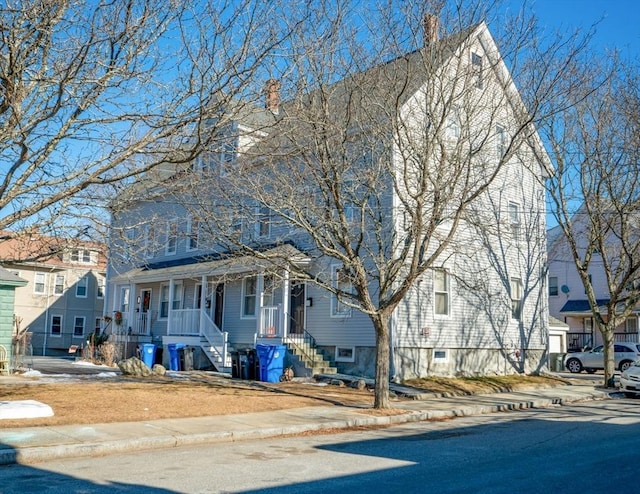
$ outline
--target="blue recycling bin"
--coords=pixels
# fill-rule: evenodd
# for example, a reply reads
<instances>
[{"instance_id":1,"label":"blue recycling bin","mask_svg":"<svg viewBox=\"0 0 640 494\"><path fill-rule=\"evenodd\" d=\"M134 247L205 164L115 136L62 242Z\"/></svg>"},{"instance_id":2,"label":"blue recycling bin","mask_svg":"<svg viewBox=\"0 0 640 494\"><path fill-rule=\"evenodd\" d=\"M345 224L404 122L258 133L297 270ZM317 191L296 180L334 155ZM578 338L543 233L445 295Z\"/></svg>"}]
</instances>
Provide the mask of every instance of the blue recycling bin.
<instances>
[{"instance_id":1,"label":"blue recycling bin","mask_svg":"<svg viewBox=\"0 0 640 494\"><path fill-rule=\"evenodd\" d=\"M143 344L143 362L150 368L152 368L155 362L155 344Z\"/></svg>"},{"instance_id":2,"label":"blue recycling bin","mask_svg":"<svg viewBox=\"0 0 640 494\"><path fill-rule=\"evenodd\" d=\"M286 353L286 346L282 345L265 345L259 344L255 346L258 355L260 372L259 380L265 382L280 382L284 367L284 357Z\"/></svg>"},{"instance_id":3,"label":"blue recycling bin","mask_svg":"<svg viewBox=\"0 0 640 494\"><path fill-rule=\"evenodd\" d=\"M180 370L179 365L178 344L168 344L169 358L169 370L176 371Z\"/></svg>"}]
</instances>

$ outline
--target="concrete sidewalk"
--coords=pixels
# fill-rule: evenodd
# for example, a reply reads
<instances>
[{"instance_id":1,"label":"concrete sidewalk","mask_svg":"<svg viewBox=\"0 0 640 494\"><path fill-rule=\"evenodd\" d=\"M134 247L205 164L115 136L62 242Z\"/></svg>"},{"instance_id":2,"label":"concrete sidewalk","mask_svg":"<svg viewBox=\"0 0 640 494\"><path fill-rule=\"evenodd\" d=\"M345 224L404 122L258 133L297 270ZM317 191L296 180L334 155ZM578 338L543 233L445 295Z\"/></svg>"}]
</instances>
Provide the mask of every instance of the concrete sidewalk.
<instances>
[{"instance_id":1,"label":"concrete sidewalk","mask_svg":"<svg viewBox=\"0 0 640 494\"><path fill-rule=\"evenodd\" d=\"M525 391L454 397L422 396L417 400L394 403L394 407L403 410L400 414L385 416L373 416L368 409L334 406L310 407L277 411L235 415L120 423L0 429L0 465L17 463L26 464L60 458L103 455L157 448L166 448L207 443L224 442L270 437L314 431L347 428L357 426L383 426L441 418L478 415L518 409L541 408L589 400L607 399L608 392L598 390L592 385L568 385L551 388L539 388Z\"/></svg>"}]
</instances>

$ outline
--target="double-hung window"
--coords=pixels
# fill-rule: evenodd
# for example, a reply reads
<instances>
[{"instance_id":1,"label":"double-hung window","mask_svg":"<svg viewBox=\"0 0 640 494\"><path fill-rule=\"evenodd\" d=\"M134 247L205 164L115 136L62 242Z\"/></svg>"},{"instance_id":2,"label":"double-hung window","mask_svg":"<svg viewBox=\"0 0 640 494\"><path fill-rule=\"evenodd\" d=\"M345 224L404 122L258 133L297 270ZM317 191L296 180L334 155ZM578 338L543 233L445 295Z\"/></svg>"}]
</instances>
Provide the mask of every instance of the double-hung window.
<instances>
[{"instance_id":1,"label":"double-hung window","mask_svg":"<svg viewBox=\"0 0 640 494\"><path fill-rule=\"evenodd\" d=\"M514 202L509 202L508 207L508 213L510 226L512 234L514 239L519 239L520 233L520 226L521 222L520 213L520 208L518 204Z\"/></svg>"},{"instance_id":2,"label":"double-hung window","mask_svg":"<svg viewBox=\"0 0 640 494\"><path fill-rule=\"evenodd\" d=\"M84 277L79 279L76 284L76 297L79 298L85 298L87 297L88 287L88 277Z\"/></svg>"},{"instance_id":3,"label":"double-hung window","mask_svg":"<svg viewBox=\"0 0 640 494\"><path fill-rule=\"evenodd\" d=\"M172 220L167 223L166 237L165 252L166 255L172 255L176 254L177 250L178 238L178 223L176 220Z\"/></svg>"},{"instance_id":4,"label":"double-hung window","mask_svg":"<svg viewBox=\"0 0 640 494\"><path fill-rule=\"evenodd\" d=\"M434 272L434 298L435 302L434 306L435 314L439 316L448 316L450 309L450 286L449 275L445 269L436 269Z\"/></svg>"},{"instance_id":5,"label":"double-hung window","mask_svg":"<svg viewBox=\"0 0 640 494\"><path fill-rule=\"evenodd\" d=\"M54 292L55 295L62 295L64 292L64 281L65 277L61 274L57 274L55 277Z\"/></svg>"},{"instance_id":6,"label":"double-hung window","mask_svg":"<svg viewBox=\"0 0 640 494\"><path fill-rule=\"evenodd\" d=\"M496 125L496 153L499 160L503 158L506 153L507 146L506 133L505 128L501 125Z\"/></svg>"},{"instance_id":7,"label":"double-hung window","mask_svg":"<svg viewBox=\"0 0 640 494\"><path fill-rule=\"evenodd\" d=\"M58 315L53 315L51 316L50 329L50 334L53 336L61 336L62 332L62 316Z\"/></svg>"},{"instance_id":8,"label":"double-hung window","mask_svg":"<svg viewBox=\"0 0 640 494\"><path fill-rule=\"evenodd\" d=\"M483 89L484 85L483 76L483 60L482 56L474 52L471 53L472 76L474 80L473 81L474 86L479 89Z\"/></svg>"},{"instance_id":9,"label":"double-hung window","mask_svg":"<svg viewBox=\"0 0 640 494\"><path fill-rule=\"evenodd\" d=\"M334 317L347 317L351 315L351 308L342 301L353 291L353 286L347 271L341 265L334 265L332 268L332 284L336 291L332 297L331 310L331 315Z\"/></svg>"},{"instance_id":10,"label":"double-hung window","mask_svg":"<svg viewBox=\"0 0 640 494\"><path fill-rule=\"evenodd\" d=\"M81 337L84 335L85 325L85 317L80 316L76 316L74 319L74 325L73 336L76 337Z\"/></svg>"},{"instance_id":11,"label":"double-hung window","mask_svg":"<svg viewBox=\"0 0 640 494\"><path fill-rule=\"evenodd\" d=\"M558 277L554 276L549 276L548 281L549 296L556 296L559 294L558 287Z\"/></svg>"},{"instance_id":12,"label":"double-hung window","mask_svg":"<svg viewBox=\"0 0 640 494\"><path fill-rule=\"evenodd\" d=\"M198 250L200 231L200 222L198 218L191 218L188 225L188 243L187 250L189 251Z\"/></svg>"},{"instance_id":13,"label":"double-hung window","mask_svg":"<svg viewBox=\"0 0 640 494\"><path fill-rule=\"evenodd\" d=\"M242 288L242 317L255 317L256 313L257 283L257 276L251 276L244 278Z\"/></svg>"},{"instance_id":14,"label":"double-hung window","mask_svg":"<svg viewBox=\"0 0 640 494\"><path fill-rule=\"evenodd\" d=\"M523 290L522 281L518 278L511 278L510 283L510 289L511 307L512 319L521 320L522 312L522 306Z\"/></svg>"},{"instance_id":15,"label":"double-hung window","mask_svg":"<svg viewBox=\"0 0 640 494\"><path fill-rule=\"evenodd\" d=\"M44 273L36 272L34 276L34 293L37 294L43 294L45 293L46 281L46 274Z\"/></svg>"},{"instance_id":16,"label":"double-hung window","mask_svg":"<svg viewBox=\"0 0 640 494\"><path fill-rule=\"evenodd\" d=\"M270 236L271 230L271 209L263 205L259 205L256 210L256 233L257 237L261 238L265 238Z\"/></svg>"}]
</instances>

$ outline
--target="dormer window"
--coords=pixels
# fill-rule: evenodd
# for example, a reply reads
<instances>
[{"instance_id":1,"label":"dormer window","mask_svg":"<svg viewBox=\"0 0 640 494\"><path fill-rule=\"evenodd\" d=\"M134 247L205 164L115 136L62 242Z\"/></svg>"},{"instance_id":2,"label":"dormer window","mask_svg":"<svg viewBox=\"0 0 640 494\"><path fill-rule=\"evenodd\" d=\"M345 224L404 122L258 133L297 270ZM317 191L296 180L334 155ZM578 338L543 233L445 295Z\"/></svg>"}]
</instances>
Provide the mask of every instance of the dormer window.
<instances>
[{"instance_id":1,"label":"dormer window","mask_svg":"<svg viewBox=\"0 0 640 494\"><path fill-rule=\"evenodd\" d=\"M88 264L92 263L91 252L89 249L72 249L70 254L70 258L71 262L75 263L79 263Z\"/></svg>"}]
</instances>

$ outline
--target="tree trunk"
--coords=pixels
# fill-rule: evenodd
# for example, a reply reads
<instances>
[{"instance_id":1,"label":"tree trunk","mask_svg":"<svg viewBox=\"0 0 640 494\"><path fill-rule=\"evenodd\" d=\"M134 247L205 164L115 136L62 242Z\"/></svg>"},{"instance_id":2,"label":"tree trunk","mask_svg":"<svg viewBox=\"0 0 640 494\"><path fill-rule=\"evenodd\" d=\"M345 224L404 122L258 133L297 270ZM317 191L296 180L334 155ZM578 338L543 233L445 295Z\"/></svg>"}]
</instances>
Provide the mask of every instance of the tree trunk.
<instances>
[{"instance_id":1,"label":"tree trunk","mask_svg":"<svg viewBox=\"0 0 640 494\"><path fill-rule=\"evenodd\" d=\"M376 351L375 374L375 386L374 390L375 394L374 404L374 408L379 409L385 409L390 408L389 393L390 355L390 335L389 326L390 316L386 314L378 314L377 317L372 318L376 334Z\"/></svg>"},{"instance_id":2,"label":"tree trunk","mask_svg":"<svg viewBox=\"0 0 640 494\"><path fill-rule=\"evenodd\" d=\"M611 388L615 387L614 376L615 369L614 338L613 334L615 328L609 328L608 325L602 327L601 333L603 338L604 354L604 387Z\"/></svg>"}]
</instances>

